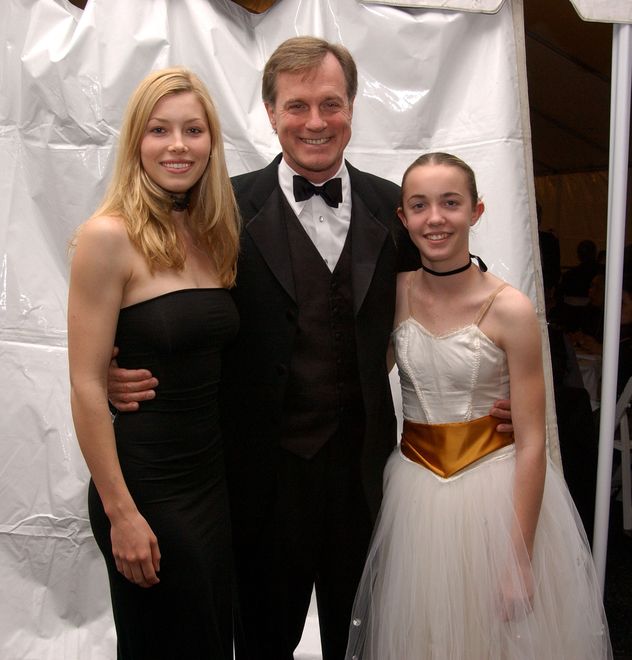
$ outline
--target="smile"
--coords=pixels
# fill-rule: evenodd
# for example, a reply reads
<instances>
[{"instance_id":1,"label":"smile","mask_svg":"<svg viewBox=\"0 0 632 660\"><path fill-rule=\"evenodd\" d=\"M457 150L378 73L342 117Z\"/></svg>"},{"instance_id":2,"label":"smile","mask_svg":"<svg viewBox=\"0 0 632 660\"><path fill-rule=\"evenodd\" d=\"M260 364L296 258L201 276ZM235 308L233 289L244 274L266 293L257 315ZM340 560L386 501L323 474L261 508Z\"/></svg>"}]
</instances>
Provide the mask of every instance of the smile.
<instances>
[{"instance_id":1,"label":"smile","mask_svg":"<svg viewBox=\"0 0 632 660\"><path fill-rule=\"evenodd\" d=\"M189 161L187 162L177 161L165 161L160 164L169 169L178 169L182 170L190 168L194 164Z\"/></svg>"},{"instance_id":2,"label":"smile","mask_svg":"<svg viewBox=\"0 0 632 660\"><path fill-rule=\"evenodd\" d=\"M439 233L435 234L429 234L425 236L426 239L432 241L437 241L442 240L447 238L451 235L447 233Z\"/></svg>"},{"instance_id":3,"label":"smile","mask_svg":"<svg viewBox=\"0 0 632 660\"><path fill-rule=\"evenodd\" d=\"M305 138L301 138L302 142L307 143L305 144L315 145L317 146L325 144L329 142L331 138L323 138L313 139Z\"/></svg>"}]
</instances>

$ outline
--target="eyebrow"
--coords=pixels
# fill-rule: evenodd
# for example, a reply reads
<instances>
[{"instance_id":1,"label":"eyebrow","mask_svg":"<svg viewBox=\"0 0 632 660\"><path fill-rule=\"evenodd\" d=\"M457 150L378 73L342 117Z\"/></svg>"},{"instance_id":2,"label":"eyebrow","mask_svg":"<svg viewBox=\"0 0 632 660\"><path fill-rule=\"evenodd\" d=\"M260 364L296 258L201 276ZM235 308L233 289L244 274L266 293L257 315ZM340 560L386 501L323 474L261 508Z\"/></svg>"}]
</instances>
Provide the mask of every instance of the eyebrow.
<instances>
[{"instance_id":1,"label":"eyebrow","mask_svg":"<svg viewBox=\"0 0 632 660\"><path fill-rule=\"evenodd\" d=\"M158 122L169 123L173 121L170 119L164 118L156 116L151 116L147 121L156 121ZM199 121L204 122L207 120L203 117L195 117L190 119L186 119L184 123L191 123Z\"/></svg>"},{"instance_id":2,"label":"eyebrow","mask_svg":"<svg viewBox=\"0 0 632 660\"><path fill-rule=\"evenodd\" d=\"M337 94L332 94L317 102L320 103L331 101L345 102L344 97ZM305 99L298 97L293 97L295 98L290 98L285 101L284 104L285 105L293 103L306 103Z\"/></svg>"},{"instance_id":3,"label":"eyebrow","mask_svg":"<svg viewBox=\"0 0 632 660\"><path fill-rule=\"evenodd\" d=\"M456 196L460 197L464 197L464 195L458 192L454 191L448 191L450 192L441 193L440 196L442 198L446 198ZM414 193L408 197L408 200L414 199L416 198L425 199L429 196L424 193Z\"/></svg>"}]
</instances>

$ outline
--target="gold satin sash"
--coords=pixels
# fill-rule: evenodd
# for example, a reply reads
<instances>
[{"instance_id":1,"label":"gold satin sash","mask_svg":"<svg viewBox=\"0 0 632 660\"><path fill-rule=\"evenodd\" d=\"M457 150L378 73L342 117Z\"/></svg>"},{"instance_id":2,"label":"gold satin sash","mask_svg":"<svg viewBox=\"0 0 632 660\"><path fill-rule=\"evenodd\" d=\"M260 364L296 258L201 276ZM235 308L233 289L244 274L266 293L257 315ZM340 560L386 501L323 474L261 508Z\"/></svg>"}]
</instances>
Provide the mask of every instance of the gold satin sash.
<instances>
[{"instance_id":1,"label":"gold satin sash","mask_svg":"<svg viewBox=\"0 0 632 660\"><path fill-rule=\"evenodd\" d=\"M499 433L496 429L499 420L490 416L486 416L467 422L436 424L424 424L404 420L403 431L400 449L405 457L427 468L439 476L446 478L451 476L483 457L514 442L513 433Z\"/></svg>"}]
</instances>

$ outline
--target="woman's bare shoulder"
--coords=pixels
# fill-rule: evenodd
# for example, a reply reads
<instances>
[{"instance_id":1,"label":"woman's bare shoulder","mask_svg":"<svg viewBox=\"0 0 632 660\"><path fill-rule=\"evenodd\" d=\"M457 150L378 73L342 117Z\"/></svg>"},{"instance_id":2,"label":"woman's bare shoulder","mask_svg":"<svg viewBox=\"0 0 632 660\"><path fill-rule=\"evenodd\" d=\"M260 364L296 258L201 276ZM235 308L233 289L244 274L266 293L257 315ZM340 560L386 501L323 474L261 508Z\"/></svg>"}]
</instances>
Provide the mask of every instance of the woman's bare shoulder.
<instances>
[{"instance_id":1,"label":"woman's bare shoulder","mask_svg":"<svg viewBox=\"0 0 632 660\"><path fill-rule=\"evenodd\" d=\"M102 251L117 250L122 250L127 251L131 246L131 242L129 238L125 223L122 217L115 215L96 215L89 218L77 228L71 245L75 249L79 248L83 249L98 248Z\"/></svg>"},{"instance_id":2,"label":"woman's bare shoulder","mask_svg":"<svg viewBox=\"0 0 632 660\"><path fill-rule=\"evenodd\" d=\"M96 215L89 218L78 227L77 232L78 237L87 236L105 238L112 240L121 240L127 237L127 232L124 220L121 216L115 215Z\"/></svg>"}]
</instances>

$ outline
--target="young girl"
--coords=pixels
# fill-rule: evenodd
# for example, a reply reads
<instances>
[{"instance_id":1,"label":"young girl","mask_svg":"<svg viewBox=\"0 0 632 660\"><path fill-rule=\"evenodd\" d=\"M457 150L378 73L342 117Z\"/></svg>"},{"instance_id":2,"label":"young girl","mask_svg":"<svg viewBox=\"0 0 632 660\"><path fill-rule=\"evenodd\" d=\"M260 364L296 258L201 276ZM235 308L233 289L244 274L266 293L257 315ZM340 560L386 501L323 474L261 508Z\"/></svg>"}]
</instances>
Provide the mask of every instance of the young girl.
<instances>
[{"instance_id":1,"label":"young girl","mask_svg":"<svg viewBox=\"0 0 632 660\"><path fill-rule=\"evenodd\" d=\"M118 660L228 659L232 658L232 599L230 529L221 440L219 433L217 392L222 347L237 332L237 313L227 288L234 284L239 232L238 213L225 164L219 119L205 86L190 71L178 68L156 71L142 81L130 99L122 127L115 174L101 209L78 230L72 264L68 310L68 336L73 418L79 442L90 471L89 512L93 533L106 561L118 641ZM112 424L106 393L107 373L115 341L120 350L118 363L128 368L148 367L159 380L155 398L137 412L120 413Z\"/></svg>"},{"instance_id":2,"label":"young girl","mask_svg":"<svg viewBox=\"0 0 632 660\"><path fill-rule=\"evenodd\" d=\"M422 268L399 276L393 344L402 386L404 429L400 447L394 451L385 469L384 500L354 607L347 658L355 660L592 660L612 657L599 589L586 537L561 474L545 456L545 396L539 326L529 298L471 262L468 233L484 211L471 168L451 154L431 153L417 159L404 174L399 216L420 252ZM496 422L487 414L494 400L509 397L510 391L515 437L496 432Z\"/></svg>"}]
</instances>

